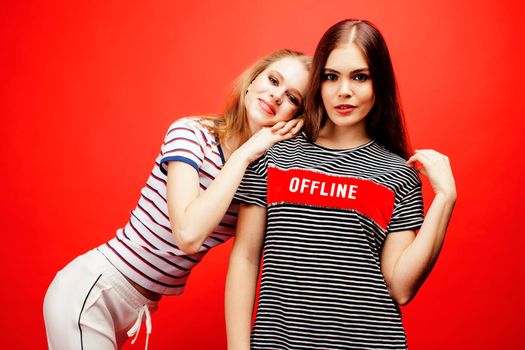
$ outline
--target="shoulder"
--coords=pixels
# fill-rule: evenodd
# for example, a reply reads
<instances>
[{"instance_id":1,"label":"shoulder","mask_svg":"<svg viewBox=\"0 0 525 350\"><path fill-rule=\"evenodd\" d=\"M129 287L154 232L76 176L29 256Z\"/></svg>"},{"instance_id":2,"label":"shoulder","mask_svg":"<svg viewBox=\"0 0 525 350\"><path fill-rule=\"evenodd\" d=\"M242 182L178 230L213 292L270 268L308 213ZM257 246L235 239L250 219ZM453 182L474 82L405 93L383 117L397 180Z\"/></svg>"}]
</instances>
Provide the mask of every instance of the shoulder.
<instances>
[{"instance_id":1,"label":"shoulder","mask_svg":"<svg viewBox=\"0 0 525 350\"><path fill-rule=\"evenodd\" d=\"M207 122L204 118L191 116L189 117L183 117L176 120L170 125L169 130L179 127L184 127L198 129L204 129L206 128L205 123Z\"/></svg>"},{"instance_id":2,"label":"shoulder","mask_svg":"<svg viewBox=\"0 0 525 350\"><path fill-rule=\"evenodd\" d=\"M420 180L418 172L413 168L408 165L406 160L400 156L388 150L378 143L375 142L366 150L371 153L376 162L387 168L389 176L399 181L416 185L420 184Z\"/></svg>"},{"instance_id":3,"label":"shoulder","mask_svg":"<svg viewBox=\"0 0 525 350\"><path fill-rule=\"evenodd\" d=\"M304 146L307 141L302 132L298 135L290 139L278 142L271 147L268 152L270 154L291 154L291 152L295 152L304 147Z\"/></svg>"},{"instance_id":4,"label":"shoulder","mask_svg":"<svg viewBox=\"0 0 525 350\"><path fill-rule=\"evenodd\" d=\"M216 143L216 138L210 129L214 124L213 120L209 120L202 117L192 116L180 118L173 122L169 127L167 133L171 133L175 131L185 131L193 133L199 139L209 144Z\"/></svg>"}]
</instances>

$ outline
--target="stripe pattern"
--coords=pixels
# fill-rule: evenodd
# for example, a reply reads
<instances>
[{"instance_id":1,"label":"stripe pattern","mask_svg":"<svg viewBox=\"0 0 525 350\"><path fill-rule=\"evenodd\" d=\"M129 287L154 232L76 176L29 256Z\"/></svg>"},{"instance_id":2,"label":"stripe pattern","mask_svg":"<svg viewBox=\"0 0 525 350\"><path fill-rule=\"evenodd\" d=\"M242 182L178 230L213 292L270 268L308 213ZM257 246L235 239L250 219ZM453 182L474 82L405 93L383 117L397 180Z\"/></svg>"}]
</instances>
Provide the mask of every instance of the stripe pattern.
<instances>
[{"instance_id":1,"label":"stripe pattern","mask_svg":"<svg viewBox=\"0 0 525 350\"><path fill-rule=\"evenodd\" d=\"M209 249L229 239L234 235L239 204L232 203L223 219L206 240L198 253L187 255L178 248L173 237L169 220L166 195L167 165L169 161L179 161L187 163L198 171L200 190L205 191L218 174L224 163L222 152L219 144L212 133L203 125L206 121L196 118L182 118L173 123L168 130L159 154L146 184L141 191L141 196L135 209L131 211L130 219L125 226L117 231L116 237L98 248L114 266L127 277L148 290L165 295L177 295L182 293L191 270L202 259Z\"/></svg>"},{"instance_id":2,"label":"stripe pattern","mask_svg":"<svg viewBox=\"0 0 525 350\"><path fill-rule=\"evenodd\" d=\"M394 231L417 230L423 222L423 207L420 181L416 172L407 166L405 161L374 142L350 150L330 150L309 142L302 133L294 139L278 143L249 168L236 195L239 201L267 207L267 227L264 245L264 256L259 303L252 338L252 349L404 349L407 345L399 308L389 295L380 268L380 251L387 234ZM335 176L357 184L351 193L346 192L348 207L342 207L338 198L338 205L322 205L326 201L305 200L300 204L297 199L309 195L330 195L329 187ZM383 206L382 213L390 206L386 227L352 206L353 199L363 202L366 207ZM303 171L318 174L309 178L331 179L312 187L313 180L306 184L299 175L290 176L290 183L281 183L285 177L268 176L269 170L299 174ZM394 195L388 204L383 196L380 200L363 190L360 181L367 181L390 190ZM278 185L285 191L297 192L303 190L300 197L295 192L289 201L286 194L280 194L280 200L267 205L266 190Z\"/></svg>"}]
</instances>

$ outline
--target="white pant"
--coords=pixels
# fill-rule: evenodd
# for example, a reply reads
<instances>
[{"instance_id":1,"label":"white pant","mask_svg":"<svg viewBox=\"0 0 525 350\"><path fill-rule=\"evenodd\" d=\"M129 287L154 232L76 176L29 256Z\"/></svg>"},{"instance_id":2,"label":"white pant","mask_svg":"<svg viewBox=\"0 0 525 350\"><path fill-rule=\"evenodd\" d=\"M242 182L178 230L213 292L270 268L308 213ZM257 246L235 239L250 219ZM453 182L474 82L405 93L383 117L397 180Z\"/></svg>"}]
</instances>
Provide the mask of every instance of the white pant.
<instances>
[{"instance_id":1,"label":"white pant","mask_svg":"<svg viewBox=\"0 0 525 350\"><path fill-rule=\"evenodd\" d=\"M145 305L150 312L157 311L157 303L146 298L135 289L123 276L98 250L94 249L76 258L57 274L47 291L44 301L44 316L49 349L56 350L110 350L120 349L127 337L127 331L137 322L141 323ZM138 321L139 311L141 316Z\"/></svg>"}]
</instances>

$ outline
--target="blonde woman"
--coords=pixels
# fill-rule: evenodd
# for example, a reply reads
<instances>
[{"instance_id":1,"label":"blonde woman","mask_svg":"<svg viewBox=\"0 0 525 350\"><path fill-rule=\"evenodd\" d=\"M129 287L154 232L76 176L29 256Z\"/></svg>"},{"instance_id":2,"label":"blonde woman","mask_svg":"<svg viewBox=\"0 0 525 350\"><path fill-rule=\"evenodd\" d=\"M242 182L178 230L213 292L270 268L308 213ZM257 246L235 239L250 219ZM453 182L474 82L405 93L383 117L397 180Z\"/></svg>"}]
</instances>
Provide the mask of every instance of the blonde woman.
<instances>
[{"instance_id":1,"label":"blonde woman","mask_svg":"<svg viewBox=\"0 0 525 350\"><path fill-rule=\"evenodd\" d=\"M150 313L156 310L158 302L163 295L178 295L182 293L191 270L203 257L208 250L233 236L236 224L238 205L231 201L248 164L259 157L274 143L293 137L302 126L302 121L293 118L302 112L303 98L307 83L310 58L292 50L280 50L262 59L241 75L232 91L224 115L177 119L169 128L151 174L141 192L141 197L128 222L110 241L78 257L58 273L47 292L44 303L44 313L49 349L119 349L129 336L137 335L144 318L148 337L151 330Z\"/></svg>"}]
</instances>

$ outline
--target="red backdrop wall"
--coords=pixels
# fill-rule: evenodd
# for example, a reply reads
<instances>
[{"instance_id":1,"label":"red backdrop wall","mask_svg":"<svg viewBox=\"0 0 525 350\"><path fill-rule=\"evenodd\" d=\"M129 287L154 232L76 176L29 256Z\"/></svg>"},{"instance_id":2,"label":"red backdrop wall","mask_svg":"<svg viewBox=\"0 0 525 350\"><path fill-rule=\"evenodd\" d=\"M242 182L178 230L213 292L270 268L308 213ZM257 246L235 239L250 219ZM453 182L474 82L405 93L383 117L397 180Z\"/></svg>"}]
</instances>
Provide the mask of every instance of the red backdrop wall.
<instances>
[{"instance_id":1,"label":"red backdrop wall","mask_svg":"<svg viewBox=\"0 0 525 350\"><path fill-rule=\"evenodd\" d=\"M0 4L0 178L2 186L0 208L2 295L2 349L42 349L46 347L41 301L56 272L76 256L108 240L127 219L138 198L169 123L182 116L220 111L230 82L252 61L278 48L289 47L311 53L323 32L333 23L347 17L367 18L377 24L387 39L392 55L414 148L434 148L450 155L457 181L459 198L443 251L436 268L414 301L402 311L411 349L524 349L523 246L525 242L521 218L525 192L522 185L524 166L520 143L524 130L522 99L524 75L524 4L518 0L421 2L417 0L385 1L297 1L263 0L225 2L207 0L184 3L169 1L37 1L3 0ZM163 299L159 312L154 315L150 349L224 349L223 290L230 243L214 250L195 270L183 296ZM427 182L425 192L429 204L430 193ZM124 348L141 349L141 344Z\"/></svg>"}]
</instances>

